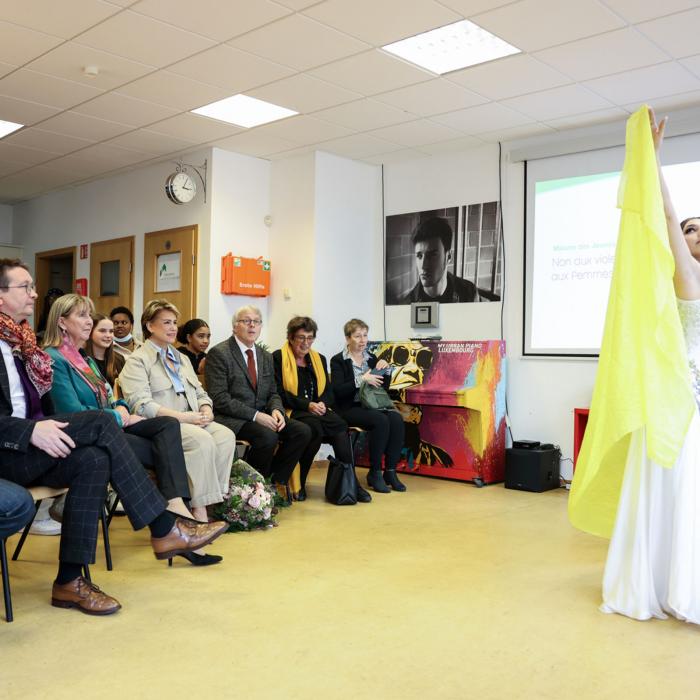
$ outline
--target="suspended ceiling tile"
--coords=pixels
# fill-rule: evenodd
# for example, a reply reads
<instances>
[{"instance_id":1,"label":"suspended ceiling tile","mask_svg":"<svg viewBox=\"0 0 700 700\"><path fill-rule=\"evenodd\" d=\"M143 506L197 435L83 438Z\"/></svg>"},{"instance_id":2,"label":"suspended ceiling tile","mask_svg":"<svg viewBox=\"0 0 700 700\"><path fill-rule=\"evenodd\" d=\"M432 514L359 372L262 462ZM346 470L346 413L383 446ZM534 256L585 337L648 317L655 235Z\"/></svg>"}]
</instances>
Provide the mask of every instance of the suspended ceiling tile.
<instances>
[{"instance_id":1,"label":"suspended ceiling tile","mask_svg":"<svg viewBox=\"0 0 700 700\"><path fill-rule=\"evenodd\" d=\"M668 61L668 56L660 49L633 28L627 28L538 52L535 57L574 79L580 81L664 62Z\"/></svg>"},{"instance_id":2,"label":"suspended ceiling tile","mask_svg":"<svg viewBox=\"0 0 700 700\"><path fill-rule=\"evenodd\" d=\"M151 125L149 130L198 143L208 142L241 132L243 128L199 115L188 113L184 113Z\"/></svg>"},{"instance_id":3,"label":"suspended ceiling tile","mask_svg":"<svg viewBox=\"0 0 700 700\"><path fill-rule=\"evenodd\" d=\"M259 27L288 14L291 10L281 7L278 3L260 0L198 0L194 3L190 0L143 0L131 9L136 12L174 25L219 41L224 41Z\"/></svg>"},{"instance_id":4,"label":"suspended ceiling tile","mask_svg":"<svg viewBox=\"0 0 700 700\"><path fill-rule=\"evenodd\" d=\"M318 4L319 0L276 0L279 4L289 8L296 11L300 11L314 4Z\"/></svg>"},{"instance_id":5,"label":"suspended ceiling tile","mask_svg":"<svg viewBox=\"0 0 700 700\"><path fill-rule=\"evenodd\" d=\"M64 161L71 159L76 163L92 164L96 167L104 167L110 169L115 169L152 159L157 154L118 147L114 145L103 143L99 143L75 153L64 156Z\"/></svg>"},{"instance_id":6,"label":"suspended ceiling tile","mask_svg":"<svg viewBox=\"0 0 700 700\"><path fill-rule=\"evenodd\" d=\"M152 72L156 68L147 65L126 59L122 57L72 42L67 42L31 62L27 67L33 70L46 74L83 83L89 86L105 90L110 90ZM83 69L88 66L96 66L99 70L99 75L92 77L85 75Z\"/></svg>"},{"instance_id":7,"label":"suspended ceiling tile","mask_svg":"<svg viewBox=\"0 0 700 700\"><path fill-rule=\"evenodd\" d=\"M0 21L0 61L16 65L23 65L62 43L62 39L3 21Z\"/></svg>"},{"instance_id":8,"label":"suspended ceiling tile","mask_svg":"<svg viewBox=\"0 0 700 700\"><path fill-rule=\"evenodd\" d=\"M161 67L208 48L214 44L212 40L130 11L126 10L82 34L74 40L78 43L106 51L145 64Z\"/></svg>"},{"instance_id":9,"label":"suspended ceiling tile","mask_svg":"<svg viewBox=\"0 0 700 700\"><path fill-rule=\"evenodd\" d=\"M295 14L285 18L237 38L229 43L234 47L248 51L254 54L299 70L304 70L361 52L371 48L368 44L299 14Z\"/></svg>"},{"instance_id":10,"label":"suspended ceiling tile","mask_svg":"<svg viewBox=\"0 0 700 700\"><path fill-rule=\"evenodd\" d=\"M346 0L328 0L304 11L303 14L356 37L375 46L379 46L445 25L461 20L460 15L431 0L411 0L409 5L403 0L354 0L350 3Z\"/></svg>"},{"instance_id":11,"label":"suspended ceiling tile","mask_svg":"<svg viewBox=\"0 0 700 700\"><path fill-rule=\"evenodd\" d=\"M466 87L492 100L499 100L570 83L571 79L549 66L526 54L518 54L450 73L445 77L450 81Z\"/></svg>"},{"instance_id":12,"label":"suspended ceiling tile","mask_svg":"<svg viewBox=\"0 0 700 700\"><path fill-rule=\"evenodd\" d=\"M0 159L0 178L5 176L28 168L26 164L8 160L3 158L4 159Z\"/></svg>"},{"instance_id":13,"label":"suspended ceiling tile","mask_svg":"<svg viewBox=\"0 0 700 700\"><path fill-rule=\"evenodd\" d=\"M621 15L630 23L636 23L693 8L698 6L697 0L666 0L662 3L652 2L643 2L639 0L604 0L605 4L613 10Z\"/></svg>"},{"instance_id":14,"label":"suspended ceiling tile","mask_svg":"<svg viewBox=\"0 0 700 700\"><path fill-rule=\"evenodd\" d=\"M12 144L4 140L0 140L0 160L6 159L13 162L23 163L27 166L37 165L56 157L60 154L18 145Z\"/></svg>"},{"instance_id":15,"label":"suspended ceiling tile","mask_svg":"<svg viewBox=\"0 0 700 700\"><path fill-rule=\"evenodd\" d=\"M230 93L225 89L199 82L163 70L140 79L120 88L119 92L129 96L167 106L180 111L188 111L227 97Z\"/></svg>"},{"instance_id":16,"label":"suspended ceiling tile","mask_svg":"<svg viewBox=\"0 0 700 700\"><path fill-rule=\"evenodd\" d=\"M308 116L299 115L285 119L260 127L256 129L260 134L273 136L304 146L348 135L354 132L345 127Z\"/></svg>"},{"instance_id":17,"label":"suspended ceiling tile","mask_svg":"<svg viewBox=\"0 0 700 700\"><path fill-rule=\"evenodd\" d=\"M641 103L661 97L700 89L700 80L676 62L670 62L611 76L604 77L584 83L585 86L615 104L624 104L634 102Z\"/></svg>"},{"instance_id":18,"label":"suspended ceiling tile","mask_svg":"<svg viewBox=\"0 0 700 700\"><path fill-rule=\"evenodd\" d=\"M294 71L288 67L277 64L227 45L220 45L168 67L170 72L197 80L205 78L207 83L221 87L233 94L241 92L293 75Z\"/></svg>"},{"instance_id":19,"label":"suspended ceiling tile","mask_svg":"<svg viewBox=\"0 0 700 700\"><path fill-rule=\"evenodd\" d=\"M456 139L429 144L424 145L420 147L421 151L431 155L437 155L455 153L471 149L479 146L483 143L481 140L471 136L462 136Z\"/></svg>"},{"instance_id":20,"label":"suspended ceiling tile","mask_svg":"<svg viewBox=\"0 0 700 700\"><path fill-rule=\"evenodd\" d=\"M103 2L99 0L60 0L60 4L53 0L35 0L20 2L12 2L5 0L2 6L2 18L10 22L67 39L80 33L120 11L120 7L110 2Z\"/></svg>"},{"instance_id":21,"label":"suspended ceiling tile","mask_svg":"<svg viewBox=\"0 0 700 700\"><path fill-rule=\"evenodd\" d=\"M677 58L693 55L698 52L698 35L700 28L700 7L639 24L637 28L671 56Z\"/></svg>"},{"instance_id":22,"label":"suspended ceiling tile","mask_svg":"<svg viewBox=\"0 0 700 700\"><path fill-rule=\"evenodd\" d=\"M58 108L5 96L0 95L0 119L26 125L31 125L48 118L60 111Z\"/></svg>"},{"instance_id":23,"label":"suspended ceiling tile","mask_svg":"<svg viewBox=\"0 0 700 700\"><path fill-rule=\"evenodd\" d=\"M41 123L41 128L48 131L86 139L93 141L102 141L132 130L133 126L93 117L71 111L66 111L51 118Z\"/></svg>"},{"instance_id":24,"label":"suspended ceiling tile","mask_svg":"<svg viewBox=\"0 0 700 700\"><path fill-rule=\"evenodd\" d=\"M374 50L340 60L308 72L312 75L365 96L370 96L436 78L435 74L412 65L379 50Z\"/></svg>"},{"instance_id":25,"label":"suspended ceiling tile","mask_svg":"<svg viewBox=\"0 0 700 700\"><path fill-rule=\"evenodd\" d=\"M269 154L265 157L272 161L277 161L300 156L307 155L316 151L317 147L314 145L310 146L304 146L283 151L276 153Z\"/></svg>"},{"instance_id":26,"label":"suspended ceiling tile","mask_svg":"<svg viewBox=\"0 0 700 700\"><path fill-rule=\"evenodd\" d=\"M544 134L551 134L555 131L552 127L539 123L535 123L527 125L502 129L497 129L492 131L480 133L478 138L485 142L493 143L498 142L506 142Z\"/></svg>"},{"instance_id":27,"label":"suspended ceiling tile","mask_svg":"<svg viewBox=\"0 0 700 700\"><path fill-rule=\"evenodd\" d=\"M103 119L116 121L134 127L143 126L175 115L177 110L164 106L141 100L115 92L111 92L81 105L76 107L74 111Z\"/></svg>"},{"instance_id":28,"label":"suspended ceiling tile","mask_svg":"<svg viewBox=\"0 0 700 700\"><path fill-rule=\"evenodd\" d=\"M361 159L382 153L388 153L392 151L401 149L401 146L367 134L356 134L325 142L318 149L342 156L355 159Z\"/></svg>"},{"instance_id":29,"label":"suspended ceiling tile","mask_svg":"<svg viewBox=\"0 0 700 700\"><path fill-rule=\"evenodd\" d=\"M530 52L619 28L624 26L625 22L596 0L580 0L565 2L561 0L522 0L473 17L472 21L513 45L522 50Z\"/></svg>"},{"instance_id":30,"label":"suspended ceiling tile","mask_svg":"<svg viewBox=\"0 0 700 700\"><path fill-rule=\"evenodd\" d=\"M470 107L487 102L487 99L444 79L439 78L385 93L376 96L375 99L421 116L429 116Z\"/></svg>"},{"instance_id":31,"label":"suspended ceiling tile","mask_svg":"<svg viewBox=\"0 0 700 700\"><path fill-rule=\"evenodd\" d=\"M511 4L513 0L440 0L442 4L467 18L505 5Z\"/></svg>"},{"instance_id":32,"label":"suspended ceiling tile","mask_svg":"<svg viewBox=\"0 0 700 700\"><path fill-rule=\"evenodd\" d=\"M257 130L251 130L224 139L220 139L211 144L214 146L231 151L259 157L264 157L270 154L292 149L299 144L274 136L257 133Z\"/></svg>"},{"instance_id":33,"label":"suspended ceiling tile","mask_svg":"<svg viewBox=\"0 0 700 700\"><path fill-rule=\"evenodd\" d=\"M17 66L4 63L0 63L0 78L8 74L17 69Z\"/></svg>"},{"instance_id":34,"label":"suspended ceiling tile","mask_svg":"<svg viewBox=\"0 0 700 700\"><path fill-rule=\"evenodd\" d=\"M668 111L690 107L697 107L700 103L700 91L694 91L660 98L654 99L653 107L657 113L662 113ZM628 111L632 112L639 108L639 104L637 102L622 106Z\"/></svg>"},{"instance_id":35,"label":"suspended ceiling tile","mask_svg":"<svg viewBox=\"0 0 700 700\"><path fill-rule=\"evenodd\" d=\"M103 162L96 162L88 158L82 154L84 152L78 152L55 159L49 162L43 167L58 171L67 173L77 181L82 179L91 178L105 173L115 168L110 165Z\"/></svg>"},{"instance_id":36,"label":"suspended ceiling tile","mask_svg":"<svg viewBox=\"0 0 700 700\"><path fill-rule=\"evenodd\" d=\"M490 103L434 117L432 120L468 134L477 134L491 131L495 129L514 127L533 122L532 118L500 104L496 103Z\"/></svg>"},{"instance_id":37,"label":"suspended ceiling tile","mask_svg":"<svg viewBox=\"0 0 700 700\"><path fill-rule=\"evenodd\" d=\"M316 117L339 124L355 131L365 131L412 120L419 116L370 98L366 98L313 113Z\"/></svg>"},{"instance_id":38,"label":"suspended ceiling tile","mask_svg":"<svg viewBox=\"0 0 700 700\"><path fill-rule=\"evenodd\" d=\"M695 76L700 77L700 55L697 55L682 59L678 62L691 71Z\"/></svg>"},{"instance_id":39,"label":"suspended ceiling tile","mask_svg":"<svg viewBox=\"0 0 700 700\"><path fill-rule=\"evenodd\" d=\"M378 129L371 132L371 136L378 137L403 146L412 147L418 147L427 144L454 139L460 137L462 133L453 129L426 119L421 119Z\"/></svg>"},{"instance_id":40,"label":"suspended ceiling tile","mask_svg":"<svg viewBox=\"0 0 700 700\"><path fill-rule=\"evenodd\" d=\"M137 151L152 153L159 155L163 155L173 153L180 151L191 150L192 146L197 144L195 141L188 141L163 134L150 130L136 130L111 139L107 144L127 148Z\"/></svg>"},{"instance_id":41,"label":"suspended ceiling tile","mask_svg":"<svg viewBox=\"0 0 700 700\"><path fill-rule=\"evenodd\" d=\"M0 79L0 94L28 101L40 101L44 104L61 109L66 109L90 99L103 94L102 90L84 85L80 83L50 76L26 69L22 69Z\"/></svg>"},{"instance_id":42,"label":"suspended ceiling tile","mask_svg":"<svg viewBox=\"0 0 700 700\"><path fill-rule=\"evenodd\" d=\"M555 119L549 119L545 122L554 129L561 130L591 126L604 123L621 122L623 134L624 132L624 123L630 114L622 108L614 107L571 116L568 116Z\"/></svg>"},{"instance_id":43,"label":"suspended ceiling tile","mask_svg":"<svg viewBox=\"0 0 700 700\"><path fill-rule=\"evenodd\" d=\"M561 117L607 108L611 106L607 100L578 85L570 85L521 96L503 101L503 105L517 110L539 121L547 121Z\"/></svg>"},{"instance_id":44,"label":"suspended ceiling tile","mask_svg":"<svg viewBox=\"0 0 700 700\"><path fill-rule=\"evenodd\" d=\"M90 145L95 142L84 138L80 138L52 132L37 128L28 128L20 131L7 137L2 141L11 144L23 146L59 154L66 154Z\"/></svg>"},{"instance_id":45,"label":"suspended ceiling tile","mask_svg":"<svg viewBox=\"0 0 700 700\"><path fill-rule=\"evenodd\" d=\"M301 113L308 113L358 99L361 95L305 74L298 74L254 90L246 91L247 95L260 99L265 100Z\"/></svg>"}]
</instances>

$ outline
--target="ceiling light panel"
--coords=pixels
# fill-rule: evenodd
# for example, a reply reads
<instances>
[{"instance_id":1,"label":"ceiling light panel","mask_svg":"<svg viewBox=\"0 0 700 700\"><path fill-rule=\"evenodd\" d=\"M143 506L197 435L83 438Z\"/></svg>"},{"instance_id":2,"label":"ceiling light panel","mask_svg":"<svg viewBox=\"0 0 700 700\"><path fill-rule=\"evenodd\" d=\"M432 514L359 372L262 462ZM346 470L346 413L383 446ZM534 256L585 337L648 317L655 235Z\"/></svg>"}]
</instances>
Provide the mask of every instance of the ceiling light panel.
<instances>
[{"instance_id":1,"label":"ceiling light panel","mask_svg":"<svg viewBox=\"0 0 700 700\"><path fill-rule=\"evenodd\" d=\"M442 74L521 52L520 50L468 20L463 20L381 47L386 51L434 73Z\"/></svg>"},{"instance_id":2,"label":"ceiling light panel","mask_svg":"<svg viewBox=\"0 0 700 700\"><path fill-rule=\"evenodd\" d=\"M0 139L23 127L25 125L9 121L0 120Z\"/></svg>"},{"instance_id":3,"label":"ceiling light panel","mask_svg":"<svg viewBox=\"0 0 700 700\"><path fill-rule=\"evenodd\" d=\"M191 111L194 113L236 125L248 128L280 120L298 114L294 111L268 102L244 95L238 94Z\"/></svg>"}]
</instances>

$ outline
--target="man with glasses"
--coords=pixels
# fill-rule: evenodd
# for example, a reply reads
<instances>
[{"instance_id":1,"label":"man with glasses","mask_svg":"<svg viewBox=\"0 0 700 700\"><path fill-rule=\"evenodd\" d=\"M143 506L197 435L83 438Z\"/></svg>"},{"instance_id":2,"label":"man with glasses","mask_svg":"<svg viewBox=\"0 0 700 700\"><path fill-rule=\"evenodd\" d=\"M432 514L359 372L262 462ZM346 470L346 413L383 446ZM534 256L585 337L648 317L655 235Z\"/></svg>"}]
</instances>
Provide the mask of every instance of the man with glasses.
<instances>
[{"instance_id":1,"label":"man with glasses","mask_svg":"<svg viewBox=\"0 0 700 700\"><path fill-rule=\"evenodd\" d=\"M260 310L254 306L243 306L233 316L233 335L209 351L205 370L206 386L213 403L215 420L234 431L238 438L252 443L248 460L254 468L277 484L286 484L311 438L311 428L295 420L286 418L282 401L277 392L272 355L255 344L261 332L262 319Z\"/></svg>"},{"instance_id":2,"label":"man with glasses","mask_svg":"<svg viewBox=\"0 0 700 700\"><path fill-rule=\"evenodd\" d=\"M58 572L52 588L52 606L64 608L76 608L89 615L106 615L117 612L121 606L117 600L103 592L83 575L84 568L95 561L98 519L106 496L107 483L111 482L123 502L125 510L134 529L149 528L154 555L159 559L171 558L177 554L196 550L212 541L228 529L227 523L199 523L167 512L165 499L160 495L126 442L122 430L106 411L89 411L45 417L52 412L48 394L52 385L53 373L50 357L36 345L36 338L26 320L32 315L37 294L29 270L20 260L0 258L0 478L24 486L41 485L68 489L63 515Z\"/></svg>"}]
</instances>

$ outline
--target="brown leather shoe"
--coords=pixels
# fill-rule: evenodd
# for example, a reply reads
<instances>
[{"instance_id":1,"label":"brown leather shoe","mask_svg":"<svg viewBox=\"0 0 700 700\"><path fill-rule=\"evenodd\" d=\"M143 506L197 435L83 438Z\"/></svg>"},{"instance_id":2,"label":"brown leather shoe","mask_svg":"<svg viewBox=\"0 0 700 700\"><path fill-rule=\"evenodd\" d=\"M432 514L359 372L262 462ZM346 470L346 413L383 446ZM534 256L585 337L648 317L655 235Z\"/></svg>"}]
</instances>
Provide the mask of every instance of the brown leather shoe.
<instances>
[{"instance_id":1,"label":"brown leather shoe","mask_svg":"<svg viewBox=\"0 0 700 700\"><path fill-rule=\"evenodd\" d=\"M151 542L156 559L169 559L177 555L196 550L212 542L228 529L228 523L221 521L206 523L195 521L188 518L177 517L174 525L170 532L165 537L159 538L152 537Z\"/></svg>"},{"instance_id":2,"label":"brown leather shoe","mask_svg":"<svg viewBox=\"0 0 700 700\"><path fill-rule=\"evenodd\" d=\"M75 579L65 584L53 583L51 604L56 607L65 608L78 608L81 612L92 615L108 615L117 612L121 607L120 603L114 598L102 592L100 588L80 575Z\"/></svg>"}]
</instances>

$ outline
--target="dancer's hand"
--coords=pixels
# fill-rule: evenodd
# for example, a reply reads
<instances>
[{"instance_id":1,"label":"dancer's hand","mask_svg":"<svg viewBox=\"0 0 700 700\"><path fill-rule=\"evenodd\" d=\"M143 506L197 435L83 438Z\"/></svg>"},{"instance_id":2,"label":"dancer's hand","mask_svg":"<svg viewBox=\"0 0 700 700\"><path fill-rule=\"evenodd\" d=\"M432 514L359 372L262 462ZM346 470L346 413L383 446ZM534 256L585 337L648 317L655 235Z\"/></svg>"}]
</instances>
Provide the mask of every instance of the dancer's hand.
<instances>
[{"instance_id":1,"label":"dancer's hand","mask_svg":"<svg viewBox=\"0 0 700 700\"><path fill-rule=\"evenodd\" d=\"M668 117L664 117L658 125L653 108L649 108L648 111L651 130L655 150L658 156L662 143L665 129L668 119Z\"/></svg>"}]
</instances>

